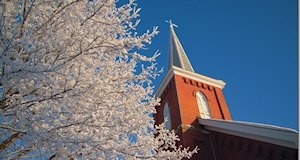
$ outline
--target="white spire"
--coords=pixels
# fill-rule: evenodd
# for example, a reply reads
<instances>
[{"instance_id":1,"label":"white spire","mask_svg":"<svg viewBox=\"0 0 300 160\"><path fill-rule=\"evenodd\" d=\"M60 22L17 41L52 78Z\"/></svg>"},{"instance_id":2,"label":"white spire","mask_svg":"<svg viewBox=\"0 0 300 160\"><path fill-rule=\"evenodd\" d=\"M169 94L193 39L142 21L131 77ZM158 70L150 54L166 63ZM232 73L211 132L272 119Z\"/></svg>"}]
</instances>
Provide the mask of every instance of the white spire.
<instances>
[{"instance_id":1,"label":"white spire","mask_svg":"<svg viewBox=\"0 0 300 160\"><path fill-rule=\"evenodd\" d=\"M175 32L173 27L177 27L177 25L173 24L171 20L167 21L168 24L169 22L170 32L169 57L169 62L168 69L169 69L173 66L175 66L183 69L189 71L194 72L193 68L178 38Z\"/></svg>"}]
</instances>

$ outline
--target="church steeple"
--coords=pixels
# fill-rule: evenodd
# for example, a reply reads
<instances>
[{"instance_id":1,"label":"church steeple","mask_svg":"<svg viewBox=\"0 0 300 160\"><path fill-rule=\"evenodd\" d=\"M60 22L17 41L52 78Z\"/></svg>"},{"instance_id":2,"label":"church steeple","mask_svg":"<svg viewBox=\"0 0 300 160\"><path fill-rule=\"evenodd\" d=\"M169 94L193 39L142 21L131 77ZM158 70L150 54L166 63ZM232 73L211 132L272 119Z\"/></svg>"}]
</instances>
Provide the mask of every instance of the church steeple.
<instances>
[{"instance_id":1,"label":"church steeple","mask_svg":"<svg viewBox=\"0 0 300 160\"><path fill-rule=\"evenodd\" d=\"M158 88L155 95L161 99L160 103L156 108L156 112L154 115L155 125L164 124L166 129L173 129L177 134L180 140L177 144L186 147L195 148L197 145L200 149L197 154L194 154L191 160L200 160L222 159L227 160L244 158L245 160L260 159L266 158L265 154L257 153L256 151L245 154L242 152L237 153L235 148L227 146L235 146L238 142L239 148L243 148L240 144L248 145L258 148L259 152L262 150L276 150L276 153L284 153L286 160L288 155L294 154L296 159L298 148L297 138L298 133L294 131L289 131L278 128L273 128L269 126L263 126L259 124L239 122L231 121L231 116L222 90L225 86L225 82L196 73L195 73L179 40L178 39L173 27L175 25L169 20L170 26L169 60L168 70ZM270 152L268 157L275 155Z\"/></svg>"},{"instance_id":2,"label":"church steeple","mask_svg":"<svg viewBox=\"0 0 300 160\"><path fill-rule=\"evenodd\" d=\"M193 68L177 36L174 30L174 26L177 26L170 21L169 22L170 26L169 59L168 70L156 92L156 96L161 98L161 106L157 108L156 121L158 125L166 120L163 120L169 118L170 128L176 129L186 125L194 125L198 118L203 119L213 119L232 120L222 91L225 85L224 81L211 78L194 72ZM169 114L165 111L171 112Z\"/></svg>"},{"instance_id":3,"label":"church steeple","mask_svg":"<svg viewBox=\"0 0 300 160\"><path fill-rule=\"evenodd\" d=\"M175 25L169 20L170 26L169 59L168 70L160 85L157 90L155 95L161 99L160 105L156 106L156 113L154 116L156 125L163 123L167 129L174 129L179 136L180 140L179 145L188 146L192 148L195 147L196 142L200 142L204 144L209 144L209 141L202 141L204 140L208 140L207 134L198 123L199 120L213 120L217 119L222 120L232 120L222 90L226 84L223 81L211 78L194 72L193 68L173 28ZM199 154L193 157L196 159L212 159L212 157L204 158L200 156L205 154ZM201 152L207 154L212 155L212 152L201 148ZM207 135L198 136L197 133L202 133Z\"/></svg>"},{"instance_id":4,"label":"church steeple","mask_svg":"<svg viewBox=\"0 0 300 160\"><path fill-rule=\"evenodd\" d=\"M169 51L169 59L168 70L173 66L175 66L188 71L193 72L194 72L193 68L178 38L174 30L173 26L175 26L170 20L170 27L169 25L170 30L170 34Z\"/></svg>"}]
</instances>

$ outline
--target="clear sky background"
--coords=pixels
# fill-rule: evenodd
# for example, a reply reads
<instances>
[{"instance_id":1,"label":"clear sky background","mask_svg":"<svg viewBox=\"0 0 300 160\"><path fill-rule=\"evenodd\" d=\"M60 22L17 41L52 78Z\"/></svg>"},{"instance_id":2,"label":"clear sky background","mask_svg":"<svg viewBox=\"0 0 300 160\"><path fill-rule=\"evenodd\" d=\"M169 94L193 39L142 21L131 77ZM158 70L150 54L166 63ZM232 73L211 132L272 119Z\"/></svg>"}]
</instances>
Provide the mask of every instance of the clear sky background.
<instances>
[{"instance_id":1,"label":"clear sky background","mask_svg":"<svg viewBox=\"0 0 300 160\"><path fill-rule=\"evenodd\" d=\"M158 59L158 68L167 67L167 60L169 40L169 29L168 24L164 21L170 19L179 26L175 31L185 50L196 72L206 76L225 81L226 85L223 90L229 109L234 120L256 122L277 125L292 128L298 130L298 33L297 0L228 0L224 1L208 0L138 0L138 5L141 9L140 15L141 21L138 32L143 32L155 26L159 26L160 34L155 37L145 53L150 54L154 53L158 48L162 55ZM160 77L155 80L156 88L165 74L166 70Z\"/></svg>"}]
</instances>

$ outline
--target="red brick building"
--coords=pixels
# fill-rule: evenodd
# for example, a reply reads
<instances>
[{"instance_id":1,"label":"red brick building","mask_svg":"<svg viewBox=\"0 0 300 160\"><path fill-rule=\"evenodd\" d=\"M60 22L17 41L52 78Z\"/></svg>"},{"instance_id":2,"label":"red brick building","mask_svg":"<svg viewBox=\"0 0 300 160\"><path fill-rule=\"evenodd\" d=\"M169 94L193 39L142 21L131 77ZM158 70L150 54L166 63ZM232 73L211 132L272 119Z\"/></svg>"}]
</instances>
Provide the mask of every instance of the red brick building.
<instances>
[{"instance_id":1,"label":"red brick building","mask_svg":"<svg viewBox=\"0 0 300 160\"><path fill-rule=\"evenodd\" d=\"M156 96L161 98L161 105L156 107L157 113L155 117L156 124L165 123L166 128L175 130L180 138L180 145L192 147L198 146L200 149L197 154L192 157L192 159L203 160L295 160L298 158L298 132L292 129L263 124L235 121L231 119L231 116L222 91L225 85L223 81L214 79L197 73L195 73L177 36L171 23L170 28L169 60L168 71L156 92Z\"/></svg>"}]
</instances>

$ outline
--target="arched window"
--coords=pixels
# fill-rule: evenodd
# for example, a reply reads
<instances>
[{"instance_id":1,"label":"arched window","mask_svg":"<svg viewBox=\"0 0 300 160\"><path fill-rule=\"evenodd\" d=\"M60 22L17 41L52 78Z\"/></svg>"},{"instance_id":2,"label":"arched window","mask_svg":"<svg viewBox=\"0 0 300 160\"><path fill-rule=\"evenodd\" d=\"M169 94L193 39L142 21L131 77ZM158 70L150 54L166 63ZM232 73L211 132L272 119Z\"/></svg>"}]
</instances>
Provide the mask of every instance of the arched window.
<instances>
[{"instance_id":1,"label":"arched window","mask_svg":"<svg viewBox=\"0 0 300 160\"><path fill-rule=\"evenodd\" d=\"M197 92L196 95L197 102L198 106L199 114L200 112L200 117L203 119L210 119L211 117L211 115L207 100L205 96L202 92Z\"/></svg>"},{"instance_id":2,"label":"arched window","mask_svg":"<svg viewBox=\"0 0 300 160\"><path fill-rule=\"evenodd\" d=\"M164 109L164 113L163 111L164 118L164 122L166 129L171 129L171 120L170 113L170 109L167 102L166 104L165 102Z\"/></svg>"}]
</instances>

